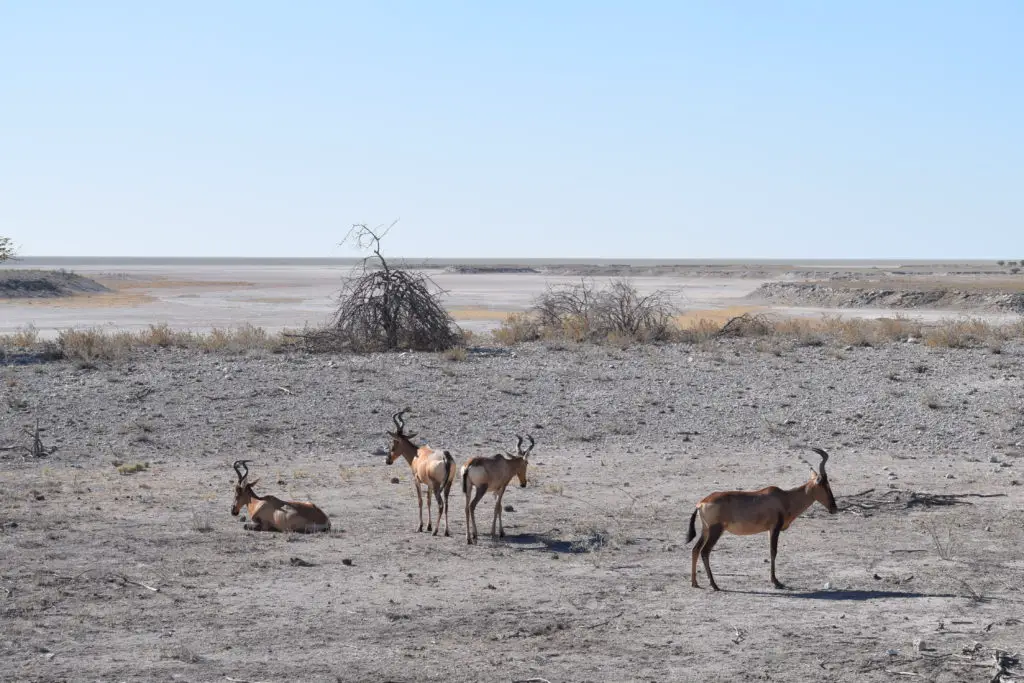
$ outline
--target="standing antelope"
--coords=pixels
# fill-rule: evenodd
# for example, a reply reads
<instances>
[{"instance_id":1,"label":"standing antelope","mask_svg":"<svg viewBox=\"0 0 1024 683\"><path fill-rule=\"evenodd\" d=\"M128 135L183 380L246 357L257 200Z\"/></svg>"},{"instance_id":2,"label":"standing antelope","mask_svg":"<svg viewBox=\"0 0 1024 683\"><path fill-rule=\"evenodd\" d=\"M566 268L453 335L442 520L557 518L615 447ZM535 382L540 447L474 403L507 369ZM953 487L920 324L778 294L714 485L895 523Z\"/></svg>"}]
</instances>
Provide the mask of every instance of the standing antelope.
<instances>
[{"instance_id":1,"label":"standing antelope","mask_svg":"<svg viewBox=\"0 0 1024 683\"><path fill-rule=\"evenodd\" d=\"M254 493L253 486L260 481L247 482L249 460L236 460L233 466L238 477L231 514L236 517L244 506L248 509L249 522L245 524L245 529L259 531L284 531L310 533L314 532L329 531L331 527L328 516L313 503L285 501L273 496L259 496Z\"/></svg>"},{"instance_id":2,"label":"standing antelope","mask_svg":"<svg viewBox=\"0 0 1024 683\"><path fill-rule=\"evenodd\" d=\"M473 544L478 537L475 515L475 508L482 497L489 489L497 497L492 522L491 536L495 537L495 527L497 526L499 538L505 536L502 523L502 497L507 486L513 477L517 477L521 487L527 487L527 473L528 457L535 444L533 437L527 434L530 444L524 451L522 437L517 435L517 455L510 454L470 458L461 468L462 489L466 498L466 512L467 544ZM475 485L476 489L475 496L470 500L472 490Z\"/></svg>"},{"instance_id":3,"label":"standing antelope","mask_svg":"<svg viewBox=\"0 0 1024 683\"><path fill-rule=\"evenodd\" d=\"M392 445L386 460L388 466L400 457L404 457L412 469L419 507L419 531L423 532L423 496L420 485L425 485L427 489L427 532L432 530L431 491L436 496L439 508L437 523L432 534L436 536L440 528L442 512L445 520L445 536L450 536L448 517L448 498L455 474L455 462L450 452L433 449L427 446L416 446L411 440L417 433L405 433L403 415L411 409L407 408L391 416L396 427L396 432L386 431L392 438Z\"/></svg>"},{"instance_id":4,"label":"standing antelope","mask_svg":"<svg viewBox=\"0 0 1024 683\"><path fill-rule=\"evenodd\" d=\"M701 537L692 549L691 586L699 587L696 576L698 554L702 559L710 585L715 591L719 590L712 573L709 561L710 554L724 530L740 536L770 531L771 581L776 588L785 588L776 576L775 564L779 534L817 500L834 515L838 510L827 476L825 467L829 454L821 448L810 448L822 458L817 472L812 469L812 477L801 486L786 491L773 486L754 491L730 491L713 493L700 501L690 518L687 543L695 537L695 518L700 515L703 528Z\"/></svg>"}]
</instances>

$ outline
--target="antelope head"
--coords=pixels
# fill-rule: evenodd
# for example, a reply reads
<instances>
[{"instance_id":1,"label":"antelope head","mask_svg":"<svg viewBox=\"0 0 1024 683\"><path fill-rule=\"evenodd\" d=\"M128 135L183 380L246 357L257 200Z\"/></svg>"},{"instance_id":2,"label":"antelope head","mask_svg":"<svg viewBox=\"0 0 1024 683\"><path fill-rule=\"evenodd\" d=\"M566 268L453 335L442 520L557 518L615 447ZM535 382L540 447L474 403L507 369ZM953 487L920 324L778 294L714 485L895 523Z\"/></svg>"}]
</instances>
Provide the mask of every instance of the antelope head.
<instances>
[{"instance_id":1,"label":"antelope head","mask_svg":"<svg viewBox=\"0 0 1024 683\"><path fill-rule=\"evenodd\" d=\"M829 455L824 449L811 447L811 449L821 457L821 461L816 471L812 468L812 476L809 482L809 491L817 502L827 509L830 514L836 514L838 510L834 496L829 484L826 469L826 465Z\"/></svg>"},{"instance_id":2,"label":"antelope head","mask_svg":"<svg viewBox=\"0 0 1024 683\"><path fill-rule=\"evenodd\" d=\"M390 465L402 455L402 446L407 448L411 445L415 451L415 445L410 440L416 436L415 432L405 432L405 423L403 418L404 414L410 412L409 407L393 414L392 418L395 425L395 431L386 430L386 432L392 439L391 447L386 459L386 463Z\"/></svg>"},{"instance_id":3,"label":"antelope head","mask_svg":"<svg viewBox=\"0 0 1024 683\"><path fill-rule=\"evenodd\" d=\"M247 481L248 475L248 470L247 463L252 462L248 460L238 460L234 462L233 467L238 477L238 480L235 486L234 498L231 510L232 516L236 516L240 513L241 509L249 503L253 495L252 488L259 480L251 482Z\"/></svg>"},{"instance_id":4,"label":"antelope head","mask_svg":"<svg viewBox=\"0 0 1024 683\"><path fill-rule=\"evenodd\" d=\"M521 487L527 487L527 473L528 457L534 446L535 442L532 436L528 434L526 438L529 440L529 445L524 451L523 444L523 437L516 434L517 442L517 456L514 460L516 468L515 473L519 481Z\"/></svg>"}]
</instances>

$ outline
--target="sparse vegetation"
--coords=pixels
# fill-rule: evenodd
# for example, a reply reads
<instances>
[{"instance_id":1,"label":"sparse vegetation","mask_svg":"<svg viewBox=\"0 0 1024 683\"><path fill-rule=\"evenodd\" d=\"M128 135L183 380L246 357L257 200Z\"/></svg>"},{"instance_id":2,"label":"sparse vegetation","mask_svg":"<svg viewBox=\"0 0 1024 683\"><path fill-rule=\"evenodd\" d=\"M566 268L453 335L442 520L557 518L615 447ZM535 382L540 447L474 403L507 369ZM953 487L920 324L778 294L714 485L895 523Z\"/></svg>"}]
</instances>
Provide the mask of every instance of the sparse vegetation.
<instances>
[{"instance_id":1,"label":"sparse vegetation","mask_svg":"<svg viewBox=\"0 0 1024 683\"><path fill-rule=\"evenodd\" d=\"M17 251L12 240L8 237L0 236L0 263L2 263L15 258L17 254Z\"/></svg>"},{"instance_id":2,"label":"sparse vegetation","mask_svg":"<svg viewBox=\"0 0 1024 683\"><path fill-rule=\"evenodd\" d=\"M118 473L122 475L132 475L141 472L147 471L150 467L148 462L139 461L131 464L122 464L117 466Z\"/></svg>"}]
</instances>

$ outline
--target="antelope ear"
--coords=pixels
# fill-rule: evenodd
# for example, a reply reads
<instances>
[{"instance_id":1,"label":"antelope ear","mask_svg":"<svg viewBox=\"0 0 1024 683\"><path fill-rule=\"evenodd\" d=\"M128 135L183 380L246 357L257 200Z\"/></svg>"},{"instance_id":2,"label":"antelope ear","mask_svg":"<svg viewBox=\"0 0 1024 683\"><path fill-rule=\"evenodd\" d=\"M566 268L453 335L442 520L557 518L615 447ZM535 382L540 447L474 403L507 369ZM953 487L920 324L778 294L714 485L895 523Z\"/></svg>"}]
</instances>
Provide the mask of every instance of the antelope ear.
<instances>
[{"instance_id":1,"label":"antelope ear","mask_svg":"<svg viewBox=\"0 0 1024 683\"><path fill-rule=\"evenodd\" d=\"M247 483L247 486L250 488L254 486L260 482L260 478L255 480Z\"/></svg>"},{"instance_id":2,"label":"antelope ear","mask_svg":"<svg viewBox=\"0 0 1024 683\"><path fill-rule=\"evenodd\" d=\"M406 439L411 440L411 439L416 437L418 433L414 432L410 432L412 433L407 433L405 436Z\"/></svg>"}]
</instances>

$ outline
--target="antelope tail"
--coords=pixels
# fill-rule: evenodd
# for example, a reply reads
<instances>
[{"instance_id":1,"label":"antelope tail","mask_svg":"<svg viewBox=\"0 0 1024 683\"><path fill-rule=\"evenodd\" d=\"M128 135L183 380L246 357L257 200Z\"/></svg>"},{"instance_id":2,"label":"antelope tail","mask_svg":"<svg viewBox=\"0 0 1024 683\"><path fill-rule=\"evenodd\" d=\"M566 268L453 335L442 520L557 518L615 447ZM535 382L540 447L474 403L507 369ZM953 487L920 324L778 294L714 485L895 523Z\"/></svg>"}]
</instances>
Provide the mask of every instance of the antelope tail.
<instances>
[{"instance_id":1,"label":"antelope tail","mask_svg":"<svg viewBox=\"0 0 1024 683\"><path fill-rule=\"evenodd\" d=\"M445 483L444 488L450 488L452 477L452 471L455 465L454 457L446 449L444 452L445 464L445 475L444 481Z\"/></svg>"},{"instance_id":2,"label":"antelope tail","mask_svg":"<svg viewBox=\"0 0 1024 683\"><path fill-rule=\"evenodd\" d=\"M696 536L695 523L699 508L695 508L693 514L691 515L686 542L687 543L691 542Z\"/></svg>"}]
</instances>

